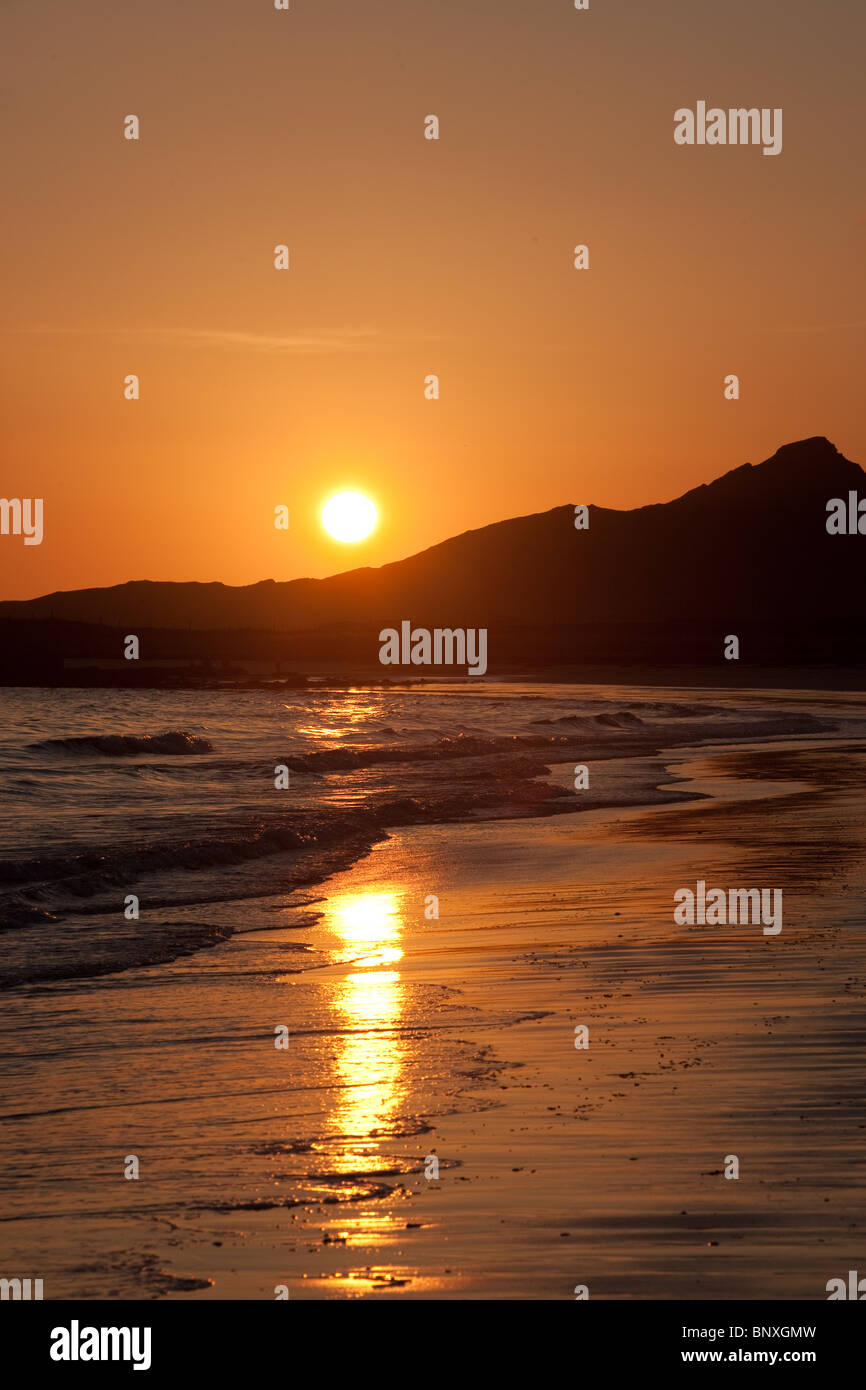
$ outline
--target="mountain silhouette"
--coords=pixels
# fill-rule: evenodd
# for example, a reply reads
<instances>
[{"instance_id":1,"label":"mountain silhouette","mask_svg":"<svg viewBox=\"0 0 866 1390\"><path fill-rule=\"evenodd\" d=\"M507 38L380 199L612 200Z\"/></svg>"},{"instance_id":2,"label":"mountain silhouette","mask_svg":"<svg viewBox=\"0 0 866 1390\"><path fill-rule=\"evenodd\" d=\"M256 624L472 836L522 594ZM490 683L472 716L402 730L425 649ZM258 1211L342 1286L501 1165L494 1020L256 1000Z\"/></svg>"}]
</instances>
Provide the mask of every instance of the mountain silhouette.
<instances>
[{"instance_id":1,"label":"mountain silhouette","mask_svg":"<svg viewBox=\"0 0 866 1390\"><path fill-rule=\"evenodd\" d=\"M862 581L865 540L826 532L827 501L854 491L866 497L866 473L821 436L786 445L759 465L743 465L670 501L623 512L589 505L587 529L576 529L573 504L500 522L450 538L404 560L318 579L258 583L238 588L221 584L135 581L112 587L56 593L32 600L0 602L0 620L46 620L105 625L136 633L142 629L247 630L296 634L299 653L340 649L339 632L357 634L341 643L347 652L375 657L378 630L408 620L421 627L486 627L512 655L564 660L571 648L570 631L590 632L601 659L617 632L710 632L716 652L720 624L725 634L745 628L785 629L794 658L798 657L797 633L846 630L866 618L866 589Z\"/></svg>"}]
</instances>

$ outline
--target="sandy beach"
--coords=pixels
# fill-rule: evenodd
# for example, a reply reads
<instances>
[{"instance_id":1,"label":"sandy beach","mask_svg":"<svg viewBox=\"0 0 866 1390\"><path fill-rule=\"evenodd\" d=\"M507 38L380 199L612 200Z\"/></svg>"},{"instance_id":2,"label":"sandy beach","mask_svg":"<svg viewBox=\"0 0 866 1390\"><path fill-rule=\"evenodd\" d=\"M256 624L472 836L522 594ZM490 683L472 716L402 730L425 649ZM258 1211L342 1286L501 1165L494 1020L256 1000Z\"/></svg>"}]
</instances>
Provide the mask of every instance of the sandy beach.
<instances>
[{"instance_id":1,"label":"sandy beach","mask_svg":"<svg viewBox=\"0 0 866 1390\"><path fill-rule=\"evenodd\" d=\"M591 1298L824 1298L827 1280L863 1263L865 1116L859 1056L866 1028L866 945L863 938L864 743L827 736L677 750L594 765L593 796L622 804L541 819L503 819L397 828L350 867L308 889L208 906L215 944L166 963L13 991L5 1001L1 1044L8 1076L3 1124L9 1151L4 1232L8 1264L42 1273L48 1297L273 1298L279 1285L292 1297L571 1299L582 1285ZM784 929L770 937L758 925L680 926L673 922L674 891L699 879L725 886L776 886L784 891ZM201 909L177 907L173 922L202 921ZM655 785L686 797L673 805L645 790ZM571 761L545 779L571 786ZM137 1181L123 1178L130 1155L141 1164ZM738 1157L739 1178L724 1177L730 1156ZM588 1047L574 1046L578 1027L588 1027ZM275 1029L285 1028L289 1047L275 1047Z\"/></svg>"}]
</instances>

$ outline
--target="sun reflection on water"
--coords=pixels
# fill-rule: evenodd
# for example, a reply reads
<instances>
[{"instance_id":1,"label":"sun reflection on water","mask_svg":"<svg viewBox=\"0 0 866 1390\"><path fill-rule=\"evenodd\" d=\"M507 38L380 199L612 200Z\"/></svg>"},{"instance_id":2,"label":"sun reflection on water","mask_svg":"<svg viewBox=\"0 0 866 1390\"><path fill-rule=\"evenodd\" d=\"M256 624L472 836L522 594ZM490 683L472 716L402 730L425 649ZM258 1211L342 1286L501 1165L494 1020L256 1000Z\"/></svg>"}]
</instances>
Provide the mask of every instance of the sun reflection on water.
<instances>
[{"instance_id":1,"label":"sun reflection on water","mask_svg":"<svg viewBox=\"0 0 866 1390\"><path fill-rule=\"evenodd\" d=\"M344 959L353 969L338 982L335 1000L336 1019L340 1030L335 1037L336 1056L334 1062L338 1084L332 1121L343 1136L354 1140L352 1157L361 1169L374 1167L379 1162L378 1143L366 1144L362 1141L386 1129L405 1101L406 1046L399 1034L405 1003L404 985L398 970L382 968L395 965L403 956L401 941L403 927L401 894L389 889L347 894L330 900L325 910L323 925L335 934Z\"/></svg>"},{"instance_id":2,"label":"sun reflection on water","mask_svg":"<svg viewBox=\"0 0 866 1390\"><path fill-rule=\"evenodd\" d=\"M377 717L382 700L381 695L360 689L350 689L340 693L339 697L327 696L316 701L312 710L305 710L295 725L296 733L305 738L313 739L318 746L324 741L356 738L365 724ZM293 709L287 705L285 709Z\"/></svg>"}]
</instances>

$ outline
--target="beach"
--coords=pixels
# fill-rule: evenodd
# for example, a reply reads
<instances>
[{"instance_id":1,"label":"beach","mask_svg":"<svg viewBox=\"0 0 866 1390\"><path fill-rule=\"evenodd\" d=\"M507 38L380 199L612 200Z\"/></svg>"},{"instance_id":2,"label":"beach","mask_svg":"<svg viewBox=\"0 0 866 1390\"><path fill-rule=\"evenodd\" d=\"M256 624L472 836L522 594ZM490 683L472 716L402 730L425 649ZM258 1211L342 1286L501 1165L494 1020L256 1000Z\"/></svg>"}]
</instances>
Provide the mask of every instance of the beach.
<instances>
[{"instance_id":1,"label":"beach","mask_svg":"<svg viewBox=\"0 0 866 1390\"><path fill-rule=\"evenodd\" d=\"M212 864L153 872L163 902L143 961L146 914L123 962L104 910L107 879L80 916L58 913L58 878L45 875L52 920L4 933L4 943L43 931L46 941L82 934L60 973L44 962L25 980L26 947L2 1000L5 1263L44 1278L46 1298L183 1298L824 1299L827 1280L862 1266L864 1105L860 1085L866 1019L863 918L864 725L856 696L702 694L692 705L678 692L556 692L539 718L595 720L596 758L581 726L591 786L574 800L574 746L508 750L508 786L464 812L412 813L416 823L360 822L303 865L296 849L221 864L218 894ZM755 924L682 926L674 922L674 892L697 882L783 890L785 923L775 936ZM383 768L345 758L358 741L360 715L336 780L316 795L339 810L395 799L393 787L358 783ZM675 703L699 738L625 753L620 740L668 731ZM435 767L454 790L458 757ZM709 706L727 708L708 742ZM482 737L535 738L486 728Z\"/></svg>"}]
</instances>

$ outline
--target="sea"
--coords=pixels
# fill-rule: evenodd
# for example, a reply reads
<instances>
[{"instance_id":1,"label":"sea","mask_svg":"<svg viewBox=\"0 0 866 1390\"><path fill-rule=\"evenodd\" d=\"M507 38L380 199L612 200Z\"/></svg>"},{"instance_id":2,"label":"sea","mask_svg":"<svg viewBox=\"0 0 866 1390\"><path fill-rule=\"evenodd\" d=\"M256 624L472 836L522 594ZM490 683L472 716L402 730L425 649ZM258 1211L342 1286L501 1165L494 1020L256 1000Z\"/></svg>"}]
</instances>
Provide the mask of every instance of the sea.
<instances>
[{"instance_id":1,"label":"sea","mask_svg":"<svg viewBox=\"0 0 866 1390\"><path fill-rule=\"evenodd\" d=\"M592 791L592 760L630 757L681 745L863 730L863 706L857 695L525 684L467 680L396 687L215 689L188 691L138 690L6 689L0 695L0 931L7 935L0 957L0 987L104 973L166 960L219 939L238 925L229 916L214 924L214 906L245 903L314 883L363 854L393 827L562 814L611 802ZM178 907L208 906L207 923L171 923ZM547 775L551 765L588 769L569 781ZM628 803L646 790L637 783L616 793Z\"/></svg>"}]
</instances>

